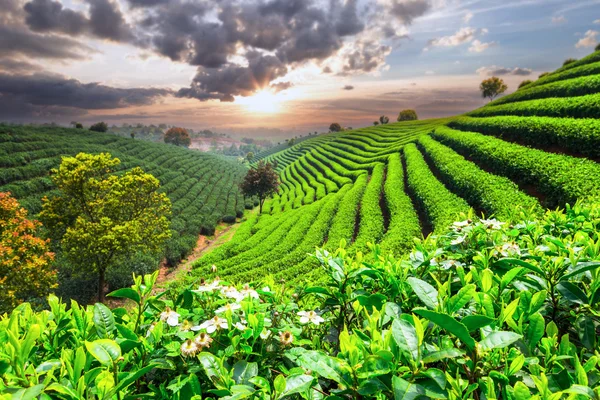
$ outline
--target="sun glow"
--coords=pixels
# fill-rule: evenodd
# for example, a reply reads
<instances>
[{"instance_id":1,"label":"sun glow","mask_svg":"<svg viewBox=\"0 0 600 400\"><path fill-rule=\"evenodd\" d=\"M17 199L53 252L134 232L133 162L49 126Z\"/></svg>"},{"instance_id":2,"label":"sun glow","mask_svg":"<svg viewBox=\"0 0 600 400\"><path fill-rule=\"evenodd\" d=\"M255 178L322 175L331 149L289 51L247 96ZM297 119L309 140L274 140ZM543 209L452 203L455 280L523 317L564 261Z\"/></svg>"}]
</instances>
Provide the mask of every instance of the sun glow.
<instances>
[{"instance_id":1,"label":"sun glow","mask_svg":"<svg viewBox=\"0 0 600 400\"><path fill-rule=\"evenodd\" d=\"M283 97L268 90L262 90L251 96L239 98L236 101L245 107L250 112L266 114L274 114L280 112L282 108Z\"/></svg>"}]
</instances>

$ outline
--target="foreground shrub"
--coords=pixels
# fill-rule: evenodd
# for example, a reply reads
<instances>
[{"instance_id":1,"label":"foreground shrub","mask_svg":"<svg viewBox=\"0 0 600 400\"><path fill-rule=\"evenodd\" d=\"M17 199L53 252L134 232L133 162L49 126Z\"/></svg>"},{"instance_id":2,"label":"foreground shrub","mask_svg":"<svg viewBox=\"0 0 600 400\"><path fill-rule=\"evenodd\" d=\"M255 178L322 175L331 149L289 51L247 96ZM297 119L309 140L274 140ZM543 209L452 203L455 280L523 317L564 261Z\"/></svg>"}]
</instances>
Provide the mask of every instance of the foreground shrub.
<instances>
[{"instance_id":1,"label":"foreground shrub","mask_svg":"<svg viewBox=\"0 0 600 400\"><path fill-rule=\"evenodd\" d=\"M47 296L56 285L56 271L50 266L54 255L49 252L49 242L37 237L37 231L41 224L37 221L27 219L27 211L19 206L18 202L8 193L0 193L0 312L7 312L23 301Z\"/></svg>"},{"instance_id":2,"label":"foreground shrub","mask_svg":"<svg viewBox=\"0 0 600 400\"><path fill-rule=\"evenodd\" d=\"M400 261L382 254L376 246L365 263L361 254L349 258L343 247L332 253L320 249L315 256L322 266L322 284L294 293L268 282L255 286L233 287L218 279L164 295L153 294L157 274L136 277L133 287L112 292L110 296L128 299L132 306L111 310L99 303L84 310L74 301L69 309L55 297L49 297L50 310L35 314L25 303L0 320L0 362L4 373L0 393L17 398L34 398L42 394L56 398L237 398L322 398L335 399L366 398L507 399L596 398L600 394L597 338L600 255L597 248L600 207L576 205L563 211L550 211L538 220L524 213L510 223L490 219L458 221L442 235L418 242L410 256Z\"/></svg>"}]
</instances>

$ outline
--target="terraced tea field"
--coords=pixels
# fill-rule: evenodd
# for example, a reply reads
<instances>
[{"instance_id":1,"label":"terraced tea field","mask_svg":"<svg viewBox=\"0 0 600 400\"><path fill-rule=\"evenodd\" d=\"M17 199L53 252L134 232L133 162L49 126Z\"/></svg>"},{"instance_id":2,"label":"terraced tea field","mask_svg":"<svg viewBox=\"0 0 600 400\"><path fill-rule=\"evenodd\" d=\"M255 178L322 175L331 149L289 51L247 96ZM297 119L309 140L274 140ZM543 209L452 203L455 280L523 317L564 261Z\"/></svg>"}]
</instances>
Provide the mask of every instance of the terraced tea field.
<instances>
[{"instance_id":1,"label":"terraced tea field","mask_svg":"<svg viewBox=\"0 0 600 400\"><path fill-rule=\"evenodd\" d=\"M262 215L255 215L242 225L232 240L198 261L191 280L210 277L213 263L218 267L217 275L233 282L256 281L268 275L296 284L318 279L317 261L307 256L319 245L333 251L343 239L351 253L368 250L368 242L376 242L385 250L400 254L408 250L414 237L442 231L461 214L473 213L507 219L520 207L540 211L600 195L600 167L598 163L600 152L600 52L596 52L464 116L446 119L397 123L314 137L276 153L257 154L257 158L276 163L281 180L280 194L265 203Z\"/></svg>"},{"instance_id":2,"label":"terraced tea field","mask_svg":"<svg viewBox=\"0 0 600 400\"><path fill-rule=\"evenodd\" d=\"M49 176L50 169L59 166L61 156L72 156L81 152L94 153L107 152L121 160L120 169L127 169L138 166L157 177L161 181L162 190L168 195L172 203L172 224L173 236L168 243L166 255L171 263L177 262L195 247L199 233L211 234L220 220L234 221L243 215L245 203L238 186L246 170L242 165L224 157L213 156L173 146L123 138L114 135L70 129L54 128L36 128L21 126L0 125L0 192L11 192L30 213L34 215L41 211L42 197L55 195L55 188Z\"/></svg>"}]
</instances>

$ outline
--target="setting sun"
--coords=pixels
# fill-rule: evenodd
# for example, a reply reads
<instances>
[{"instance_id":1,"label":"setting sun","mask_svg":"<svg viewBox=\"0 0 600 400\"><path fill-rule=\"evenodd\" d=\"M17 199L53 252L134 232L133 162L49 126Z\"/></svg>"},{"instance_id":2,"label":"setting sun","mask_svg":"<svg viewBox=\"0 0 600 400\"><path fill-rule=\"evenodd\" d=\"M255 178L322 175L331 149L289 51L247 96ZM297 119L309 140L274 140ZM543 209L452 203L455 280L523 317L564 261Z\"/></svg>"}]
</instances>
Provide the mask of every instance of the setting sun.
<instances>
[{"instance_id":1,"label":"setting sun","mask_svg":"<svg viewBox=\"0 0 600 400\"><path fill-rule=\"evenodd\" d=\"M283 97L268 90L262 90L252 96L239 98L235 101L244 106L249 111L257 113L270 114L280 113L283 99L281 98Z\"/></svg>"}]
</instances>

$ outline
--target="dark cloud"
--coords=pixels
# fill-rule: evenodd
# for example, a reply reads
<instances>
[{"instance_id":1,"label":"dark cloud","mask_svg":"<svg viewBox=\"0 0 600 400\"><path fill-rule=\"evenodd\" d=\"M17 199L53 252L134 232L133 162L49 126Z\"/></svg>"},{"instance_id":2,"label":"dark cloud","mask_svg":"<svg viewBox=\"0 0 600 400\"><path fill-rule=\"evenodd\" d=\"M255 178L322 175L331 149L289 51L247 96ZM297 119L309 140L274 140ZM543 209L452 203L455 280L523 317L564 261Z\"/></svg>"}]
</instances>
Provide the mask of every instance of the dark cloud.
<instances>
[{"instance_id":1,"label":"dark cloud","mask_svg":"<svg viewBox=\"0 0 600 400\"><path fill-rule=\"evenodd\" d=\"M61 3L57 1L47 0L34 0L24 5L24 9L27 14L25 20L28 26L33 30L39 32L48 32L53 31L62 32L71 35L77 35L83 33L87 28L87 18L82 14L69 9L64 9Z\"/></svg>"},{"instance_id":2,"label":"dark cloud","mask_svg":"<svg viewBox=\"0 0 600 400\"><path fill-rule=\"evenodd\" d=\"M345 85L342 89L346 91L350 91L354 89L354 86L350 85Z\"/></svg>"},{"instance_id":3,"label":"dark cloud","mask_svg":"<svg viewBox=\"0 0 600 400\"><path fill-rule=\"evenodd\" d=\"M26 13L25 22L33 31L42 32L57 32L75 36L83 34L89 34L99 38L120 42L132 42L135 38L132 29L126 21L117 3L109 0L87 0L89 7L89 18L82 13L65 8L59 1L47 0L33 0L23 5Z\"/></svg>"},{"instance_id":4,"label":"dark cloud","mask_svg":"<svg viewBox=\"0 0 600 400\"><path fill-rule=\"evenodd\" d=\"M24 60L16 58L0 58L0 71L11 73L17 71L22 74L23 73L43 72L43 67L38 64L34 64Z\"/></svg>"},{"instance_id":5,"label":"dark cloud","mask_svg":"<svg viewBox=\"0 0 600 400\"><path fill-rule=\"evenodd\" d=\"M126 89L110 87L97 83L82 83L74 79L67 79L58 75L41 74L21 75L15 75L0 73L0 94L4 97L16 98L21 102L34 106L65 107L87 109L113 109L131 106L154 104L158 98L171 94L169 90L150 88L132 88Z\"/></svg>"},{"instance_id":6,"label":"dark cloud","mask_svg":"<svg viewBox=\"0 0 600 400\"><path fill-rule=\"evenodd\" d=\"M229 64L220 68L200 68L189 88L181 88L177 94L178 97L184 97L195 98L202 101L215 99L225 102L234 102L234 96L249 96L257 91L266 87L273 81L285 75L288 69L276 56L264 55L258 52L247 53L248 66L240 66L233 64Z\"/></svg>"},{"instance_id":7,"label":"dark cloud","mask_svg":"<svg viewBox=\"0 0 600 400\"><path fill-rule=\"evenodd\" d=\"M355 35L363 31L365 27L364 22L360 19L358 15L357 4L357 0L347 0L340 13L339 19L336 26L336 30L338 35L343 36Z\"/></svg>"},{"instance_id":8,"label":"dark cloud","mask_svg":"<svg viewBox=\"0 0 600 400\"><path fill-rule=\"evenodd\" d=\"M4 57L18 55L35 58L64 59L84 59L93 49L75 40L66 37L55 35L45 35L34 33L22 27L7 25L0 25L0 57Z\"/></svg>"},{"instance_id":9,"label":"dark cloud","mask_svg":"<svg viewBox=\"0 0 600 400\"><path fill-rule=\"evenodd\" d=\"M163 4L167 4L170 0L128 0L128 3L133 7L152 7Z\"/></svg>"},{"instance_id":10,"label":"dark cloud","mask_svg":"<svg viewBox=\"0 0 600 400\"><path fill-rule=\"evenodd\" d=\"M273 92L278 93L286 90L294 86L293 85L291 82L279 82L277 83L272 83L269 87Z\"/></svg>"},{"instance_id":11,"label":"dark cloud","mask_svg":"<svg viewBox=\"0 0 600 400\"><path fill-rule=\"evenodd\" d=\"M392 0L390 8L390 13L395 17L402 23L407 25L412 23L414 19L423 15L431 8L430 0Z\"/></svg>"}]
</instances>

